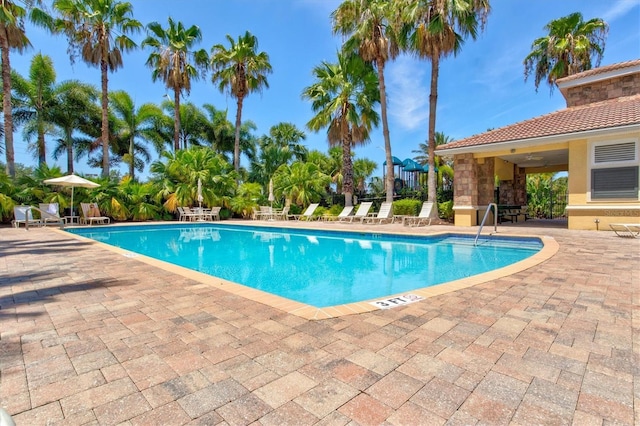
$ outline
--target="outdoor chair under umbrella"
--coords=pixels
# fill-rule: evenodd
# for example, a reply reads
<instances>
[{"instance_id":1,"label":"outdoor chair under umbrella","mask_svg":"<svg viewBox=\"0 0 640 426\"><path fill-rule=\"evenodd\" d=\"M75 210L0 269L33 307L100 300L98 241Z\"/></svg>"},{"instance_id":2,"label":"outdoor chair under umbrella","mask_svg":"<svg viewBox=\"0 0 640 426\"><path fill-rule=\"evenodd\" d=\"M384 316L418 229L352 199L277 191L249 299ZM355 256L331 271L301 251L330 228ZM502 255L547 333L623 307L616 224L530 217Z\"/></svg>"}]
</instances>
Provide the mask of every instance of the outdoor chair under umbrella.
<instances>
[{"instance_id":1,"label":"outdoor chair under umbrella","mask_svg":"<svg viewBox=\"0 0 640 426\"><path fill-rule=\"evenodd\" d=\"M45 184L62 186L71 187L71 216L74 216L74 187L93 188L100 187L100 184L94 182L83 178L74 174L70 174L70 175L49 179L43 181Z\"/></svg>"}]
</instances>

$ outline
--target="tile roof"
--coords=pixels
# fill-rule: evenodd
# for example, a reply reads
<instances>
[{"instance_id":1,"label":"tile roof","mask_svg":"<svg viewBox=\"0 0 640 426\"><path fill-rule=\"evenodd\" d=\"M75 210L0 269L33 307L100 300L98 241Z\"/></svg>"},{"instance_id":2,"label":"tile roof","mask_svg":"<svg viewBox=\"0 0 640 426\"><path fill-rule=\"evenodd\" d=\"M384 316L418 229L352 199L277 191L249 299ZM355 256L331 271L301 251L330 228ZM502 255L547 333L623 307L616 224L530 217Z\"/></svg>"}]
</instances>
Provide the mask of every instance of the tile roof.
<instances>
[{"instance_id":1,"label":"tile roof","mask_svg":"<svg viewBox=\"0 0 640 426\"><path fill-rule=\"evenodd\" d=\"M449 149L485 145L502 142L507 142L545 137L564 135L575 133L640 124L640 94L617 98L579 106L571 107L504 127L439 146L437 151L445 151Z\"/></svg>"},{"instance_id":2,"label":"tile roof","mask_svg":"<svg viewBox=\"0 0 640 426\"><path fill-rule=\"evenodd\" d=\"M631 60L600 67L592 69L575 74L565 77L556 80L556 84L560 84L574 80L585 78L620 70L640 65L640 59L634 59L636 60Z\"/></svg>"}]
</instances>

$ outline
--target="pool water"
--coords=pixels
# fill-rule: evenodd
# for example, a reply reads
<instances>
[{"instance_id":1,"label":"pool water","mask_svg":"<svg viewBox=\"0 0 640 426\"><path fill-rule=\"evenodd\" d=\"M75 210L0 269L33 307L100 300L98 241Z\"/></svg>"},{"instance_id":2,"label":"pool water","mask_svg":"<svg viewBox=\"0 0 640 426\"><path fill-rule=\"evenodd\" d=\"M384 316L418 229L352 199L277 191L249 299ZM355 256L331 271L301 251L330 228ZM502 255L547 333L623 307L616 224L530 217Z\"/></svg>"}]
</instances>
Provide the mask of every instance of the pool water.
<instances>
[{"instance_id":1,"label":"pool water","mask_svg":"<svg viewBox=\"0 0 640 426\"><path fill-rule=\"evenodd\" d=\"M542 248L542 242L536 238L481 238L475 247L473 237L451 234L435 236L414 236L328 231L320 231L211 224L173 224L90 228L68 228L66 231L131 251L320 308L374 299L435 285L494 270L530 257Z\"/></svg>"}]
</instances>

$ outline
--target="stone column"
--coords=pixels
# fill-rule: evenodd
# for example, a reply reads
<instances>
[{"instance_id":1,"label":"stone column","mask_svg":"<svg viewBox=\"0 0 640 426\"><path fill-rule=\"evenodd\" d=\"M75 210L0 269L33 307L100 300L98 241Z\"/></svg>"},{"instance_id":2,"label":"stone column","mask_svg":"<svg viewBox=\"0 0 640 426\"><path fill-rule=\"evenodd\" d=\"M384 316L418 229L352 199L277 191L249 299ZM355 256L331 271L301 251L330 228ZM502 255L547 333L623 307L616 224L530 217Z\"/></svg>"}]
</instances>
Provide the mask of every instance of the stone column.
<instances>
[{"instance_id":1,"label":"stone column","mask_svg":"<svg viewBox=\"0 0 640 426\"><path fill-rule=\"evenodd\" d=\"M454 156L454 202L455 226L473 226L477 224L478 186L477 166L476 161L473 157L473 154L460 154Z\"/></svg>"}]
</instances>

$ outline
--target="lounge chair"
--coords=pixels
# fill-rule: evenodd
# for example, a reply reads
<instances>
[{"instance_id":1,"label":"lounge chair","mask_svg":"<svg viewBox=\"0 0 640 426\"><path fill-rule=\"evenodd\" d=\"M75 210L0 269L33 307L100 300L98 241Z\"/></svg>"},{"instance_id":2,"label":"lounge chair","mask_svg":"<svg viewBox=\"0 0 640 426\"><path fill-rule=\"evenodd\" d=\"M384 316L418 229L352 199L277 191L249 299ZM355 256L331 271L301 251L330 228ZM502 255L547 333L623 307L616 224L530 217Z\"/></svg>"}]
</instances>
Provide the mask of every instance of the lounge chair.
<instances>
[{"instance_id":1,"label":"lounge chair","mask_svg":"<svg viewBox=\"0 0 640 426\"><path fill-rule=\"evenodd\" d=\"M39 211L41 218L42 224L45 225L52 223L60 225L65 225L65 219L60 216L59 211L59 207L58 203L40 203L38 211Z\"/></svg>"},{"instance_id":2,"label":"lounge chair","mask_svg":"<svg viewBox=\"0 0 640 426\"><path fill-rule=\"evenodd\" d=\"M392 202L382 202L380 209L376 215L372 217L365 217L363 220L364 223L373 223L380 224L384 222L391 221L393 220L393 216L392 212L393 210L393 206Z\"/></svg>"},{"instance_id":3,"label":"lounge chair","mask_svg":"<svg viewBox=\"0 0 640 426\"><path fill-rule=\"evenodd\" d=\"M613 223L609 224L610 228L620 237L634 238L640 238L640 224L631 224Z\"/></svg>"},{"instance_id":4,"label":"lounge chair","mask_svg":"<svg viewBox=\"0 0 640 426\"><path fill-rule=\"evenodd\" d=\"M81 203L82 215L81 219L81 223L91 225L95 222L99 224L110 224L110 218L101 214L98 209L97 213L91 211L97 208L97 204L93 203Z\"/></svg>"},{"instance_id":5,"label":"lounge chair","mask_svg":"<svg viewBox=\"0 0 640 426\"><path fill-rule=\"evenodd\" d=\"M31 208L39 213L40 217L41 224L45 226L49 224L56 224L60 226L64 226L66 222L65 218L61 217L59 214L59 210L58 203L40 203L38 208L34 207Z\"/></svg>"},{"instance_id":6,"label":"lounge chair","mask_svg":"<svg viewBox=\"0 0 640 426\"><path fill-rule=\"evenodd\" d=\"M302 214L297 214L287 215L288 220L289 219L300 220L314 220L313 214L319 205L319 203L311 203L307 208Z\"/></svg>"},{"instance_id":7,"label":"lounge chair","mask_svg":"<svg viewBox=\"0 0 640 426\"><path fill-rule=\"evenodd\" d=\"M373 203L371 202L362 202L359 206L354 215L350 215L337 219L337 221L342 222L347 222L352 223L356 219L362 222L368 215Z\"/></svg>"},{"instance_id":8,"label":"lounge chair","mask_svg":"<svg viewBox=\"0 0 640 426\"><path fill-rule=\"evenodd\" d=\"M344 219L350 217L353 211L354 207L352 206L347 206L343 208L343 210L336 216L335 216L328 214L323 215L322 218L323 220L328 221L338 220L339 221Z\"/></svg>"},{"instance_id":9,"label":"lounge chair","mask_svg":"<svg viewBox=\"0 0 640 426\"><path fill-rule=\"evenodd\" d=\"M434 202L424 202L418 216L414 217L406 217L403 224L410 226L419 226L423 225L430 226L432 220L431 215L433 208Z\"/></svg>"},{"instance_id":10,"label":"lounge chair","mask_svg":"<svg viewBox=\"0 0 640 426\"><path fill-rule=\"evenodd\" d=\"M14 206L14 219L11 224L17 229L22 223L26 227L30 225L41 226L42 224L41 219L34 219L31 211L32 207L25 205L18 206Z\"/></svg>"}]
</instances>

